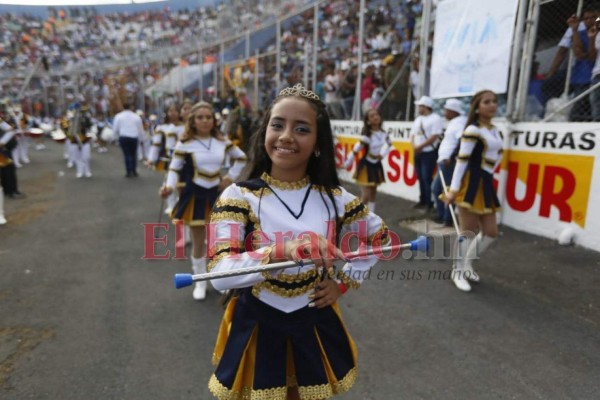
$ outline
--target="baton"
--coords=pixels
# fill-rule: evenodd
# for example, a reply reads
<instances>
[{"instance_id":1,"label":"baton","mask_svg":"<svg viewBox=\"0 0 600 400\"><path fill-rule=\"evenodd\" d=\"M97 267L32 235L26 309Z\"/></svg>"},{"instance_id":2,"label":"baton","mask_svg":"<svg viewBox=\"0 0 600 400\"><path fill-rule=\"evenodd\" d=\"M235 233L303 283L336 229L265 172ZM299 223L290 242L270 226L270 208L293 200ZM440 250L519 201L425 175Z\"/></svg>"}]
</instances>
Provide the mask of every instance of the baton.
<instances>
[{"instance_id":1,"label":"baton","mask_svg":"<svg viewBox=\"0 0 600 400\"><path fill-rule=\"evenodd\" d=\"M454 208L452 204L448 204L448 205L453 222L457 235L457 237L461 238L460 230L458 224L456 217ZM439 173L441 180L444 192L446 195L449 191L445 181L444 175L443 175L442 171L439 171Z\"/></svg>"},{"instance_id":2,"label":"baton","mask_svg":"<svg viewBox=\"0 0 600 400\"><path fill-rule=\"evenodd\" d=\"M261 272L290 268L299 265L294 261L285 261L276 263L251 267L241 268L229 271L212 272L201 274L175 274L174 279L175 287L178 289L192 285L193 282L204 281ZM418 238L408 243L397 245L381 247L376 247L362 252L358 251L344 254L346 259L350 259L372 255L378 252L406 249L421 251L427 251L429 247L428 237L424 236L419 236ZM315 263L312 261L308 261L303 265L309 265Z\"/></svg>"}]
</instances>

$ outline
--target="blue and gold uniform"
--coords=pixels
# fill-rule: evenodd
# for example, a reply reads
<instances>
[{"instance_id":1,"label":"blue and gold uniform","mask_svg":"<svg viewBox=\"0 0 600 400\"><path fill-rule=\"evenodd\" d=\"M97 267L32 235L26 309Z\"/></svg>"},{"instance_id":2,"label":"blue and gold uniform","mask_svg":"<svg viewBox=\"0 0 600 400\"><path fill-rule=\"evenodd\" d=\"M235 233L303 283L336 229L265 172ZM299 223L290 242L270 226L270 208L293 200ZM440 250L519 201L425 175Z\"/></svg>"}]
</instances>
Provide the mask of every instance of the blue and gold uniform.
<instances>
[{"instance_id":1,"label":"blue and gold uniform","mask_svg":"<svg viewBox=\"0 0 600 400\"><path fill-rule=\"evenodd\" d=\"M229 303L222 321L212 360L217 367L209 382L209 390L220 399L260 398L265 399L286 399L287 387L298 386L300 398L323 399L348 391L357 377L357 353L355 344L345 327L338 304L318 309L309 306L311 294L321 279L313 265L297 266L280 271L256 273L213 280L213 286L219 290L238 289L237 293ZM209 272L222 272L269 263L273 246L283 235L294 240L302 233L309 232L333 239L363 230L363 241L369 246L375 241L385 244L389 241L388 231L383 221L356 198L341 187L331 189L331 198L323 187L311 183L308 178L295 182L278 181L265 173L259 178L231 185L222 193L211 214L211 237L209 241ZM367 256L348 263L334 276L351 288L358 288L364 276L377 261L376 256Z\"/></svg>"},{"instance_id":2,"label":"blue and gold uniform","mask_svg":"<svg viewBox=\"0 0 600 400\"><path fill-rule=\"evenodd\" d=\"M469 125L461 137L456 166L453 175L450 190L456 193L456 204L476 214L488 214L497 212L501 207L493 185L493 173L501 161L503 139L495 126Z\"/></svg>"}]
</instances>

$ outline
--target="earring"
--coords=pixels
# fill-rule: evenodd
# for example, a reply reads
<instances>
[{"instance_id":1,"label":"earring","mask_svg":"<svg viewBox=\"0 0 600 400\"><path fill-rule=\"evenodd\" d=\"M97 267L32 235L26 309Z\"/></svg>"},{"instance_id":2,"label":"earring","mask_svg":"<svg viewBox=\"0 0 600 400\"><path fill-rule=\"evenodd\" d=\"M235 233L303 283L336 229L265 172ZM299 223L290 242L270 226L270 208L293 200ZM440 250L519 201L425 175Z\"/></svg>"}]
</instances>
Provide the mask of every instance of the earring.
<instances>
[{"instance_id":1,"label":"earring","mask_svg":"<svg viewBox=\"0 0 600 400\"><path fill-rule=\"evenodd\" d=\"M318 149L316 150L315 150L314 154L316 158L320 157L320 150Z\"/></svg>"}]
</instances>

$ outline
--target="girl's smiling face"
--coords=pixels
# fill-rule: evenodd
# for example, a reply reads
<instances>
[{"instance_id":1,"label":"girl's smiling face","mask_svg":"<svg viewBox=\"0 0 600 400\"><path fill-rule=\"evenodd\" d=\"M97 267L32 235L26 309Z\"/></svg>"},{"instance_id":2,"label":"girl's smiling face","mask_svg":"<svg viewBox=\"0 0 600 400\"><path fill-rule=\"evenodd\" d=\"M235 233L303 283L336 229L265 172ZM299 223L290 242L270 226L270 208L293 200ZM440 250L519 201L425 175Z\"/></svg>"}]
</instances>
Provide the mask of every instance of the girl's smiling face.
<instances>
[{"instance_id":1,"label":"girl's smiling face","mask_svg":"<svg viewBox=\"0 0 600 400\"><path fill-rule=\"evenodd\" d=\"M273 106L265 135L265 149L272 162L270 174L275 179L291 182L300 180L305 177L308 163L316 148L317 138L317 112L308 102L299 98L289 97L281 100Z\"/></svg>"}]
</instances>

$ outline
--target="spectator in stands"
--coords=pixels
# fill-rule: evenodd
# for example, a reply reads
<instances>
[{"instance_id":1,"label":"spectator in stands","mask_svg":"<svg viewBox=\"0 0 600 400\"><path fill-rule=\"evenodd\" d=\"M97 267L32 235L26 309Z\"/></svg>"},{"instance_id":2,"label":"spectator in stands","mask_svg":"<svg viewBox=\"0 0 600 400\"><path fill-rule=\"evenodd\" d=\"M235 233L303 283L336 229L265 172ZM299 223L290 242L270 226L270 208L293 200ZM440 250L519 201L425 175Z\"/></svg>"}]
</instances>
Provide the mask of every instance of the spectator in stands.
<instances>
[{"instance_id":1,"label":"spectator in stands","mask_svg":"<svg viewBox=\"0 0 600 400\"><path fill-rule=\"evenodd\" d=\"M595 62L592 72L592 80L591 85L594 86L600 84L600 36L598 32L600 28L600 21L596 20L594 24L588 30L589 44L588 55L590 60ZM595 88L590 94L590 100L592 116L592 121L600 121L600 88Z\"/></svg>"},{"instance_id":2,"label":"spectator in stands","mask_svg":"<svg viewBox=\"0 0 600 400\"><path fill-rule=\"evenodd\" d=\"M598 6L594 5L585 8L581 22L575 14L568 18L567 23L569 27L558 44L559 47L552 62L550 68L544 76L545 81L541 88L546 102L552 97L558 97L562 92L566 75L566 71L559 71L560 66L567 57L570 49L572 49L576 60L572 69L570 83L570 91L575 98L590 87L593 64L588 53L589 47L589 40L587 32L593 25L598 15ZM569 116L570 121L589 121L591 113L589 99L585 97L572 106Z\"/></svg>"},{"instance_id":3,"label":"spectator in stands","mask_svg":"<svg viewBox=\"0 0 600 400\"><path fill-rule=\"evenodd\" d=\"M325 103L327 107L327 110L331 119L343 119L345 115L340 95L339 96L340 88L340 78L335 72L335 68L331 65L326 65L325 88Z\"/></svg>"},{"instance_id":4,"label":"spectator in stands","mask_svg":"<svg viewBox=\"0 0 600 400\"><path fill-rule=\"evenodd\" d=\"M409 70L404 63L405 58L403 54L396 54L393 59L393 64L386 67L384 74L384 83L386 88L389 92L383 103L382 110L382 116L384 120L398 120L405 116L407 94L408 92Z\"/></svg>"},{"instance_id":5,"label":"spectator in stands","mask_svg":"<svg viewBox=\"0 0 600 400\"><path fill-rule=\"evenodd\" d=\"M340 94L342 98L345 115L345 119L351 119L353 112L353 107L357 81L357 66L353 65L349 65L344 72L345 72L341 85Z\"/></svg>"}]
</instances>

